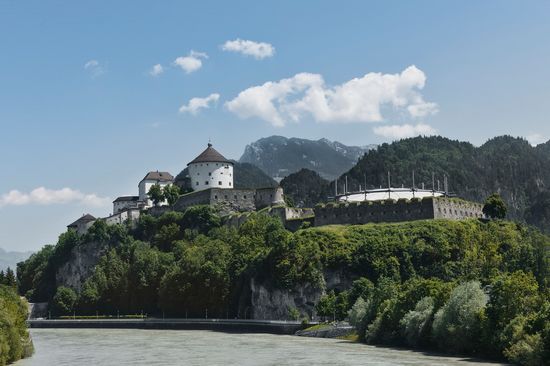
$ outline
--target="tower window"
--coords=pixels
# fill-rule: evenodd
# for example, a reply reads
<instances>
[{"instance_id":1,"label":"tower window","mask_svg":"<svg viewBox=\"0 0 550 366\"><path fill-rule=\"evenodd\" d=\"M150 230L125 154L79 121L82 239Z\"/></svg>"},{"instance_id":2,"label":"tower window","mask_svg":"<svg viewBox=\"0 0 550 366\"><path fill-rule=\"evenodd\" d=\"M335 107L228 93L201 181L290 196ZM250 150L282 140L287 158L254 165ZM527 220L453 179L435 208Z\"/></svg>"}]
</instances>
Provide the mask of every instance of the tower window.
<instances>
[{"instance_id":1,"label":"tower window","mask_svg":"<svg viewBox=\"0 0 550 366\"><path fill-rule=\"evenodd\" d=\"M207 181L205 181L205 185L208 185L210 183Z\"/></svg>"},{"instance_id":2,"label":"tower window","mask_svg":"<svg viewBox=\"0 0 550 366\"><path fill-rule=\"evenodd\" d=\"M213 174L210 172L207 174L210 176Z\"/></svg>"},{"instance_id":3,"label":"tower window","mask_svg":"<svg viewBox=\"0 0 550 366\"><path fill-rule=\"evenodd\" d=\"M233 185L231 184L233 183L229 182L229 186Z\"/></svg>"},{"instance_id":4,"label":"tower window","mask_svg":"<svg viewBox=\"0 0 550 366\"><path fill-rule=\"evenodd\" d=\"M222 185L222 181L218 181L218 185L222 186L220 185Z\"/></svg>"},{"instance_id":5,"label":"tower window","mask_svg":"<svg viewBox=\"0 0 550 366\"><path fill-rule=\"evenodd\" d=\"M197 182L196 180L196 186L200 185L199 184L198 180Z\"/></svg>"}]
</instances>

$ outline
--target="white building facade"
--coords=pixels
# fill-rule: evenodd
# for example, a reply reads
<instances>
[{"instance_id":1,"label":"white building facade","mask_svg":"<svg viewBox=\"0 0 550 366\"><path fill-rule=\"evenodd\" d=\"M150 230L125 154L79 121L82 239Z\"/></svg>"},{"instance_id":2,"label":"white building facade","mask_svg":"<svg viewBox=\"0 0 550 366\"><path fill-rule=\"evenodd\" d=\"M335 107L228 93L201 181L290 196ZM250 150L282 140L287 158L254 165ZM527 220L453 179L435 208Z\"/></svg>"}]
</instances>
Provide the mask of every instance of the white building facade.
<instances>
[{"instance_id":1,"label":"white building facade","mask_svg":"<svg viewBox=\"0 0 550 366\"><path fill-rule=\"evenodd\" d=\"M212 147L212 144L209 143L207 149L188 164L188 169L193 191L198 191L211 188L216 188L233 189L233 163L227 159Z\"/></svg>"},{"instance_id":2,"label":"white building facade","mask_svg":"<svg viewBox=\"0 0 550 366\"><path fill-rule=\"evenodd\" d=\"M142 180L138 185L139 191L139 201L145 203L144 207L146 208L154 206L152 200L148 198L148 193L151 187L156 184L160 185L162 189L163 187L173 184L174 178L170 173L166 172L161 172L158 171L154 172L149 172ZM166 201L160 203L160 205L167 205Z\"/></svg>"}]
</instances>

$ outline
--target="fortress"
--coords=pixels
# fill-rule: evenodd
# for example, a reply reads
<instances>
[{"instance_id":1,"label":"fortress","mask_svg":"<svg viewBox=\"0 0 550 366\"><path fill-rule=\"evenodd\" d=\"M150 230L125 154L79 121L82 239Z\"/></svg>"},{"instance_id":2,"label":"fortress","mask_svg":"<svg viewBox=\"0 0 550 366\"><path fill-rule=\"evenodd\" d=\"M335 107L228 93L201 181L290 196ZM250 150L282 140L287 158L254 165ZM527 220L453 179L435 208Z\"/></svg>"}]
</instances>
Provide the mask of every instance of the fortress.
<instances>
[{"instance_id":1,"label":"fortress","mask_svg":"<svg viewBox=\"0 0 550 366\"><path fill-rule=\"evenodd\" d=\"M149 196L149 191L153 185L158 185L162 188L174 184L174 177L168 172L150 172L138 183L138 196L121 196L113 201L113 214L103 219L110 225L136 222L143 211L157 216L167 211L184 211L190 207L198 205L211 205L225 218L227 224L237 226L246 221L247 216L242 213L261 211L281 218L288 230L297 230L305 224L319 226L335 224L358 224L437 219L450 219L483 218L482 204L449 197L445 183L445 191L441 191L411 188L391 188L371 190L335 195L334 202L319 204L314 208L296 208L286 207L282 187L258 189L235 189L233 179L233 163L221 154L209 143L206 149L188 164L189 179L192 192L181 195L171 207L166 201L160 202L155 206ZM97 219L87 213L67 227L83 235Z\"/></svg>"}]
</instances>

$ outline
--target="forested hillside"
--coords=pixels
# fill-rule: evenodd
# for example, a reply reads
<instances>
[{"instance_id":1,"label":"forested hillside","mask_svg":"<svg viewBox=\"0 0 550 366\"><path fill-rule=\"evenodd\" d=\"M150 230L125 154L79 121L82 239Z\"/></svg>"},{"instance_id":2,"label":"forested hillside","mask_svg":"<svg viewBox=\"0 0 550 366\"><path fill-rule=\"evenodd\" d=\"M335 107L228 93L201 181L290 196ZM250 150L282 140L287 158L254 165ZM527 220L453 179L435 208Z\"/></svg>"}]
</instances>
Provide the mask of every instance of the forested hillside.
<instances>
[{"instance_id":1,"label":"forested hillside","mask_svg":"<svg viewBox=\"0 0 550 366\"><path fill-rule=\"evenodd\" d=\"M348 318L356 324L364 341L377 344L405 345L509 360L526 365L537 364L548 358L550 347L550 238L529 227L506 221L479 221L474 219L459 221L433 220L391 224L374 224L354 226L330 226L305 229L292 233L286 230L278 219L253 213L239 229L222 225L222 220L210 207L196 206L183 213L169 212L158 218L143 215L135 229L119 225L109 226L98 220L84 237L70 232L62 235L57 246L47 247L19 265L17 273L20 291L35 301L49 301L53 315L76 314L138 314L142 312L159 316L203 317L207 308L210 317L248 317L256 315L259 297L252 304L250 295L259 287L278 296L262 296L285 319L307 319L313 316ZM107 251L78 292L56 281L56 270L72 257L67 253L83 249L91 243L102 243ZM305 297L292 308L276 301L282 294L282 298ZM311 303L317 303L315 315Z\"/></svg>"},{"instance_id":2,"label":"forested hillside","mask_svg":"<svg viewBox=\"0 0 550 366\"><path fill-rule=\"evenodd\" d=\"M539 195L550 189L550 156L544 147L534 148L524 139L507 136L501 136L490 140L478 148L467 142L461 142L440 137L417 137L379 146L377 150L373 150L366 155L347 173L350 190L356 189L366 180L369 187L387 186L387 171L391 172L393 186L412 186L412 173L414 169L417 186L424 182L430 188L432 172L442 182L445 174L449 178L449 189L464 198L477 201L481 201L493 192L499 192L510 208L510 218L521 219L526 218L526 211L539 202Z\"/></svg>"},{"instance_id":3,"label":"forested hillside","mask_svg":"<svg viewBox=\"0 0 550 366\"><path fill-rule=\"evenodd\" d=\"M321 177L317 172L307 169L301 169L301 170L286 177L280 182L280 186L283 188L285 196L290 199L291 203L298 207L314 207L317 203L325 201L329 193L329 182Z\"/></svg>"}]
</instances>

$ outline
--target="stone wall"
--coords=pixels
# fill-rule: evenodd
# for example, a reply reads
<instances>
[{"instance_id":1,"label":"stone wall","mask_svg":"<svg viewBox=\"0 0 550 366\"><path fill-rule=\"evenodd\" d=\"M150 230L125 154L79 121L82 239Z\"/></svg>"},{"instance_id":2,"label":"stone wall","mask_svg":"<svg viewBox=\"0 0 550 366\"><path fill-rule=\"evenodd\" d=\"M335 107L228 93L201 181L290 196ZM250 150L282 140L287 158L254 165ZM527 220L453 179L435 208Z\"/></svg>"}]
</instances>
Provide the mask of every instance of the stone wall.
<instances>
[{"instance_id":1,"label":"stone wall","mask_svg":"<svg viewBox=\"0 0 550 366\"><path fill-rule=\"evenodd\" d=\"M105 218L105 222L109 225L122 224L126 223L128 221L132 222L136 222L139 218L140 214L140 209L136 208L132 208L125 211L123 211Z\"/></svg>"},{"instance_id":2,"label":"stone wall","mask_svg":"<svg viewBox=\"0 0 550 366\"><path fill-rule=\"evenodd\" d=\"M484 218L483 209L483 204L452 198L443 198L434 199L434 218L460 219L469 218Z\"/></svg>"},{"instance_id":3,"label":"stone wall","mask_svg":"<svg viewBox=\"0 0 550 366\"><path fill-rule=\"evenodd\" d=\"M334 224L357 224L410 221L441 218L452 219L483 218L482 205L477 203L465 201L453 198L437 198L429 197L424 199L403 200L393 201L395 200L355 202L335 204L331 203L324 206L319 206L315 208L315 226L320 226Z\"/></svg>"},{"instance_id":4,"label":"stone wall","mask_svg":"<svg viewBox=\"0 0 550 366\"><path fill-rule=\"evenodd\" d=\"M196 205L212 205L217 207L223 215L233 212L243 212L254 211L276 204L280 204L284 203L282 196L282 188L250 189L229 189L211 188L208 189L189 193L181 196L174 205L174 210L183 211L189 207Z\"/></svg>"}]
</instances>

